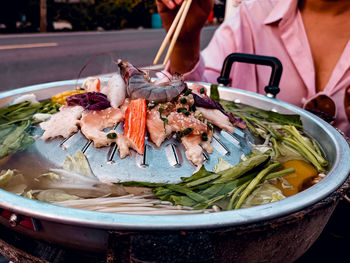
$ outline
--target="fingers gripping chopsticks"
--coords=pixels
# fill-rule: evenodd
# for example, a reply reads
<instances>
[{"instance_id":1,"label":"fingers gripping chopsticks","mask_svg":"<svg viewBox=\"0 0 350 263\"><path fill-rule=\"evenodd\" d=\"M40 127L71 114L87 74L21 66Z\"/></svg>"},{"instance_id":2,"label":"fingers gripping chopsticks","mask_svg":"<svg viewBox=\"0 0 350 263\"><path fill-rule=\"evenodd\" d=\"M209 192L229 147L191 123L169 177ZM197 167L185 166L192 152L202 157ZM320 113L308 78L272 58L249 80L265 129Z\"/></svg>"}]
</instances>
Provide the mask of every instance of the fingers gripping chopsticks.
<instances>
[{"instance_id":1,"label":"fingers gripping chopsticks","mask_svg":"<svg viewBox=\"0 0 350 263\"><path fill-rule=\"evenodd\" d=\"M182 4L170 28L159 49L155 59L153 63L154 65L157 64L169 41L171 39L168 50L165 57L163 63L164 67L167 63L169 59L175 45L177 39L180 33L186 17L192 2L192 0L185 0Z\"/></svg>"}]
</instances>

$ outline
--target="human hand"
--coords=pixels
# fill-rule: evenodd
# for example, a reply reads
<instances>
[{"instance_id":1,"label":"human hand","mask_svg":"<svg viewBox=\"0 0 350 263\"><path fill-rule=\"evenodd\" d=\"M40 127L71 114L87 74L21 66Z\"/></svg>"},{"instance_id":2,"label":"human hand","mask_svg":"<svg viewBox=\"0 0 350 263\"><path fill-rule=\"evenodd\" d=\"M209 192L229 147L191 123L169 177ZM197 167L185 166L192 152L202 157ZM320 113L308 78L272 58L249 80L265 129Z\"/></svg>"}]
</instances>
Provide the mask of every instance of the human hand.
<instances>
[{"instance_id":1,"label":"human hand","mask_svg":"<svg viewBox=\"0 0 350 263\"><path fill-rule=\"evenodd\" d=\"M344 98L344 106L347 117L349 122L350 122L350 85L347 89L346 87Z\"/></svg>"},{"instance_id":2,"label":"human hand","mask_svg":"<svg viewBox=\"0 0 350 263\"><path fill-rule=\"evenodd\" d=\"M214 4L214 0L193 0L184 24L177 41L186 41L190 42L194 38L198 37L201 30L208 18L210 13L213 9ZM184 0L157 0L158 11L161 17L164 28L168 31L180 7Z\"/></svg>"}]
</instances>

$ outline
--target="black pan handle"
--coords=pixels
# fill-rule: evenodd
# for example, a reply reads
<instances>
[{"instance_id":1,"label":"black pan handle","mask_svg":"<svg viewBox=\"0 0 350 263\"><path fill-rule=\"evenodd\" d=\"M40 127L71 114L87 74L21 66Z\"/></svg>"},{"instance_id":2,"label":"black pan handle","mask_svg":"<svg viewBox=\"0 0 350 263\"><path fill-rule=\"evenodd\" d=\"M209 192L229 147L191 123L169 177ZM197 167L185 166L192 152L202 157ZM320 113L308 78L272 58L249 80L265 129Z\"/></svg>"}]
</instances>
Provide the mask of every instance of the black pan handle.
<instances>
[{"instance_id":1,"label":"black pan handle","mask_svg":"<svg viewBox=\"0 0 350 263\"><path fill-rule=\"evenodd\" d=\"M240 53L232 53L226 57L222 68L221 73L217 80L219 84L222 84L226 86L231 82L229 77L231 70L233 62L240 62L252 64L263 65L270 66L272 69L270 78L269 85L265 87L266 96L270 97L275 98L280 91L279 84L283 69L282 63L275 57L265 56L252 54Z\"/></svg>"}]
</instances>

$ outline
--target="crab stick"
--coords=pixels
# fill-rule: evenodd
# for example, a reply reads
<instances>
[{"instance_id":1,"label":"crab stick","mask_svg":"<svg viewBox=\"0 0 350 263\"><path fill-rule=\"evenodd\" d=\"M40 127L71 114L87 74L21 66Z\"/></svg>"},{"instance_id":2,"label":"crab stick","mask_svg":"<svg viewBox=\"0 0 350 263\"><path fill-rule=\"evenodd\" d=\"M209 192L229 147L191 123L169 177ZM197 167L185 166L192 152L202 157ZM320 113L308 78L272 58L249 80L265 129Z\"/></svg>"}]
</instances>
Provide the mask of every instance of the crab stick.
<instances>
[{"instance_id":1,"label":"crab stick","mask_svg":"<svg viewBox=\"0 0 350 263\"><path fill-rule=\"evenodd\" d=\"M132 148L136 150L139 154L144 154L144 145L146 126L146 113L147 111L146 100L142 99L131 100L131 101L125 113L125 117L124 136L128 137L131 142L134 146Z\"/></svg>"}]
</instances>

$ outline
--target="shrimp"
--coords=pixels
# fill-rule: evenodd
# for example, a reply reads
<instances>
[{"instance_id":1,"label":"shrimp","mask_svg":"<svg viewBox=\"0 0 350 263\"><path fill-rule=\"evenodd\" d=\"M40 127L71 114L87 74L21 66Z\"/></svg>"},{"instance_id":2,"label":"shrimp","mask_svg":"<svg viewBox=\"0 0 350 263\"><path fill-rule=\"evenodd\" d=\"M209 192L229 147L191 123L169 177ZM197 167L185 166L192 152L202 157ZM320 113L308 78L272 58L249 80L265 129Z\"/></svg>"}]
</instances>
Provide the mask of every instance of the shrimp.
<instances>
[{"instance_id":1,"label":"shrimp","mask_svg":"<svg viewBox=\"0 0 350 263\"><path fill-rule=\"evenodd\" d=\"M142 71L133 66L131 63L122 60L118 60L118 65L120 69L121 74L124 80L127 85L127 96L133 99L140 98L144 99L148 101L161 102L171 101L172 100L183 92L186 87L187 87L181 74L175 73L172 79L165 83L157 84L151 82L149 77Z\"/></svg>"}]
</instances>

